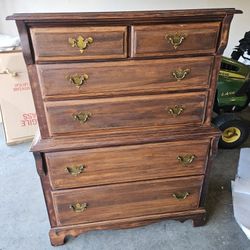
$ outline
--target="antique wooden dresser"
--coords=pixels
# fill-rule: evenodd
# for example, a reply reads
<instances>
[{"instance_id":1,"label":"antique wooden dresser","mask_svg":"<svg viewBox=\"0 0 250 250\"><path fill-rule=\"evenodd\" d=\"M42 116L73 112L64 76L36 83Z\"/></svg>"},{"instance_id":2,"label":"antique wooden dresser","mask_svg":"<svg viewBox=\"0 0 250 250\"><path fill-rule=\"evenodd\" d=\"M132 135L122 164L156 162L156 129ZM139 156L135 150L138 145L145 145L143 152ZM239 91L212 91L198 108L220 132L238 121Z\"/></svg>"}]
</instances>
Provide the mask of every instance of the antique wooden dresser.
<instances>
[{"instance_id":1,"label":"antique wooden dresser","mask_svg":"<svg viewBox=\"0 0 250 250\"><path fill-rule=\"evenodd\" d=\"M222 55L227 43L230 23L234 14L242 12L234 9L205 9L201 10L155 11L100 13L15 14L7 19L16 21L28 70L39 123L40 132L32 146L44 193L51 226L50 237L52 245L63 245L66 236L76 236L89 230L126 228L138 226L169 218L182 221L192 218L194 226L204 225L206 212L204 206L212 157L216 151L219 133L211 124L211 117L216 88L216 81Z\"/></svg>"}]
</instances>

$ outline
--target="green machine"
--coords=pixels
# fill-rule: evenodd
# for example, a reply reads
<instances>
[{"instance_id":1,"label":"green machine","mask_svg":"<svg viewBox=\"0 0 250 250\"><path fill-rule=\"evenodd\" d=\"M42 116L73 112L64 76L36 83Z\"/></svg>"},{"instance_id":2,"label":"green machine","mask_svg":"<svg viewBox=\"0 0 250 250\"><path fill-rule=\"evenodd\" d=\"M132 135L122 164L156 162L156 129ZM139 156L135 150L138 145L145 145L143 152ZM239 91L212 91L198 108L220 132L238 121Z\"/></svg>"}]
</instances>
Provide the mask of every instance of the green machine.
<instances>
[{"instance_id":1,"label":"green machine","mask_svg":"<svg viewBox=\"0 0 250 250\"><path fill-rule=\"evenodd\" d=\"M234 148L239 146L248 138L250 126L250 120L243 119L235 113L247 108L250 101L250 66L239 62L236 60L229 58L223 57L219 74L217 86L217 89L214 107L214 111L216 115L213 121L214 125L218 127L222 131L222 135L219 142L219 146L222 148Z\"/></svg>"},{"instance_id":2,"label":"green machine","mask_svg":"<svg viewBox=\"0 0 250 250\"><path fill-rule=\"evenodd\" d=\"M217 92L217 107L229 112L234 111L240 111L246 107L249 103L250 91L250 66L244 64L229 58L223 57L222 59L221 68L219 74Z\"/></svg>"}]
</instances>

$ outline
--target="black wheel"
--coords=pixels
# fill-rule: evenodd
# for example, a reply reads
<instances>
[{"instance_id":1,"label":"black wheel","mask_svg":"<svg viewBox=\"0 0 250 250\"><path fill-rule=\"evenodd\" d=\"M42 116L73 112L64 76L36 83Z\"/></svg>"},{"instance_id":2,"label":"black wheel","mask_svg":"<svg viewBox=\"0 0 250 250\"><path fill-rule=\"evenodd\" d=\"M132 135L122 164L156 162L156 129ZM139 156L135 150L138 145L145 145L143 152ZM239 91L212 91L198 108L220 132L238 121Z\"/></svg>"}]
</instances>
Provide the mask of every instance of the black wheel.
<instances>
[{"instance_id":1,"label":"black wheel","mask_svg":"<svg viewBox=\"0 0 250 250\"><path fill-rule=\"evenodd\" d=\"M221 148L230 149L238 147L248 138L249 132L249 128L248 124L238 117L236 115L232 114L223 114L218 116L213 120L213 124L217 127L222 131L222 135L219 141L219 147Z\"/></svg>"},{"instance_id":2,"label":"black wheel","mask_svg":"<svg viewBox=\"0 0 250 250\"><path fill-rule=\"evenodd\" d=\"M217 90L216 93L214 101L213 111L218 114L220 114L220 109L218 103L217 94L218 96Z\"/></svg>"}]
</instances>

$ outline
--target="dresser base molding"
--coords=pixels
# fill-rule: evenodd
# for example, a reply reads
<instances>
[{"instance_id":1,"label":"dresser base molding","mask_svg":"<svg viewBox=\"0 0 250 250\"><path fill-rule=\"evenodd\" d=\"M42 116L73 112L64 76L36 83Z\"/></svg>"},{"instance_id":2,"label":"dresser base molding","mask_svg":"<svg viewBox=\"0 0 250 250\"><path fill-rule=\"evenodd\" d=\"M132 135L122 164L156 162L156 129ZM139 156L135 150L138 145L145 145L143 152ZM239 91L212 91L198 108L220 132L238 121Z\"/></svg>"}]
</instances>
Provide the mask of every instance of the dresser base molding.
<instances>
[{"instance_id":1,"label":"dresser base molding","mask_svg":"<svg viewBox=\"0 0 250 250\"><path fill-rule=\"evenodd\" d=\"M149 215L131 218L119 219L110 221L106 221L90 223L68 226L51 228L49 234L50 240L52 245L55 246L63 245L66 241L67 237L76 237L83 233L94 230L113 229L121 229L132 228L146 225L158 222L161 220L166 219L179 220L177 221L183 222L190 219L193 220L193 227L203 226L206 222L206 211L204 208L200 208L195 210L179 212L175 212L152 215Z\"/></svg>"}]
</instances>

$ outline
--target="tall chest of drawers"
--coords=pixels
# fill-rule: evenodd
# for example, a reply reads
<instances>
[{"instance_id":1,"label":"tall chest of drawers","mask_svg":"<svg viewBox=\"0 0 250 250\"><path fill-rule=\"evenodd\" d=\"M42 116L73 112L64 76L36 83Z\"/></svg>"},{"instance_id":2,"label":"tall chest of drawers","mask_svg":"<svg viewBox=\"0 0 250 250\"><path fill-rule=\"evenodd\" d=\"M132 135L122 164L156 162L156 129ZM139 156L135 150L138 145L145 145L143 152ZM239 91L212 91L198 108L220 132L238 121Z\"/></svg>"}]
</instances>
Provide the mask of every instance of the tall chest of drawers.
<instances>
[{"instance_id":1,"label":"tall chest of drawers","mask_svg":"<svg viewBox=\"0 0 250 250\"><path fill-rule=\"evenodd\" d=\"M230 23L234 14L242 12L234 9L204 9L198 10L157 11L100 13L15 14L7 18L16 21L28 70L39 123L40 132L32 146L43 189L51 226L50 237L52 245L62 245L67 235L75 236L90 230L115 228L128 228L147 224L168 218L182 221L192 218L194 226L204 225L206 212L204 206L209 172L219 136L219 132L211 126L211 117L216 88L216 83L221 57L227 43Z\"/></svg>"}]
</instances>

